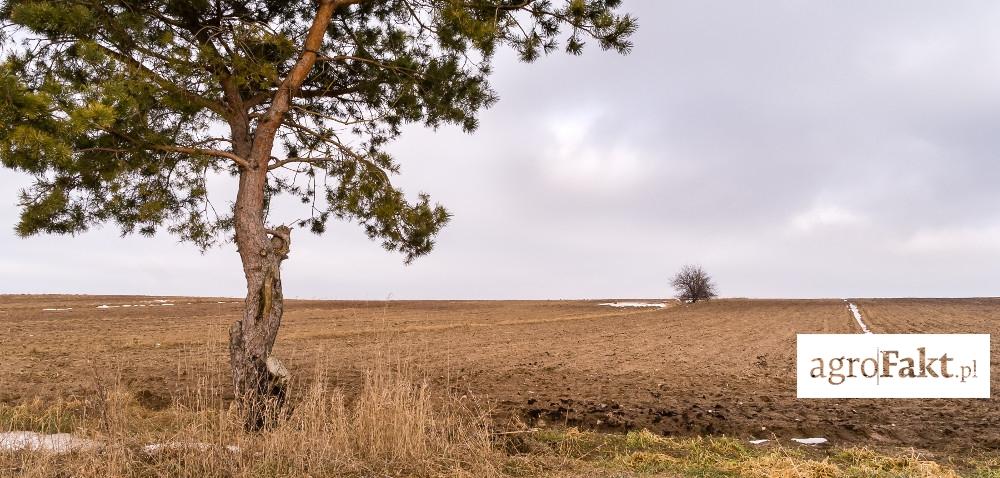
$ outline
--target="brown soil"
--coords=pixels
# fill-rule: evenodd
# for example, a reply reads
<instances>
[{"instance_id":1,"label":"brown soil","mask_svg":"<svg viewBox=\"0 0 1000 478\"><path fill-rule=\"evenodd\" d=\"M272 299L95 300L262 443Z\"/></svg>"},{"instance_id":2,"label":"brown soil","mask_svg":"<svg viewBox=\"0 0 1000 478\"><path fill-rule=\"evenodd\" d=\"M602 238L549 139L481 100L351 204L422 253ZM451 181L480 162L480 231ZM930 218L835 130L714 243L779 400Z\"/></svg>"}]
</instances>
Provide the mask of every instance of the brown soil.
<instances>
[{"instance_id":1,"label":"brown soil","mask_svg":"<svg viewBox=\"0 0 1000 478\"><path fill-rule=\"evenodd\" d=\"M564 424L605 431L645 428L670 435L722 434L746 438L828 437L834 444L904 445L948 454L971 449L1000 451L1000 401L990 400L796 400L795 395L795 333L854 333L859 331L842 300L722 300L660 309L615 309L596 305L599 301L396 301L390 302L290 301L275 352L298 377L310 377L318 367L348 392L356 387L360 372L375 354L388 353L422 372L436 387L483 398L493 404L501 424L514 417L536 425ZM226 370L226 329L239 315L241 304L233 299L170 298L174 306L153 306L155 297L77 296L0 296L0 403L24 403L36 397L49 401L92 395L96 378L112 370L146 408L161 409L174 400L204 399L205 394L224 397L230 389ZM1000 299L926 300L857 300L866 321L874 332L971 332L1000 334ZM146 307L96 309L101 305L146 305ZM993 340L993 370L1000 355ZM72 307L71 311L41 311Z\"/></svg>"}]
</instances>

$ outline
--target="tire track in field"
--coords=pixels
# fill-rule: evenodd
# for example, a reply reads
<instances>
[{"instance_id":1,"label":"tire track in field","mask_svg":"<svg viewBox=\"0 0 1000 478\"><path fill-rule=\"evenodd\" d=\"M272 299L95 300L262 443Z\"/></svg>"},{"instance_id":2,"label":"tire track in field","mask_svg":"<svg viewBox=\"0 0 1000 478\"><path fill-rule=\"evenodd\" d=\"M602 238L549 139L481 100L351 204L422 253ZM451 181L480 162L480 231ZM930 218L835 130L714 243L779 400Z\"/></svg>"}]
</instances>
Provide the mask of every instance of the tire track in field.
<instances>
[{"instance_id":1,"label":"tire track in field","mask_svg":"<svg viewBox=\"0 0 1000 478\"><path fill-rule=\"evenodd\" d=\"M871 330L868 327L863 320L859 309L854 303L850 302L846 299L843 300L848 304L848 308L864 334L872 334Z\"/></svg>"}]
</instances>

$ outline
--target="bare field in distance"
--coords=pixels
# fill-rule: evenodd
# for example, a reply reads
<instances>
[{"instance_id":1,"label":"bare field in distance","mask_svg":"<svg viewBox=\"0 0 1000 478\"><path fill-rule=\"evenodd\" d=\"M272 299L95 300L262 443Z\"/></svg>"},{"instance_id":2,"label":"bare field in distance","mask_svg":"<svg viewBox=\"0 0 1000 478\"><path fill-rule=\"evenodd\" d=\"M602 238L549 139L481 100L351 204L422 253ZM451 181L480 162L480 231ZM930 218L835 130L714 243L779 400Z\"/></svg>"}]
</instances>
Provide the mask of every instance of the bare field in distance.
<instances>
[{"instance_id":1,"label":"bare field in distance","mask_svg":"<svg viewBox=\"0 0 1000 478\"><path fill-rule=\"evenodd\" d=\"M289 301L275 351L297 378L308 380L320 366L330 384L350 394L360 389L362 373L375 357L386 351L430 382L432 389L481 398L491 406L499 425L519 420L534 426L577 427L584 430L620 432L643 429L670 436L723 435L740 439L763 438L828 437L835 446L863 445L913 448L944 454L1000 450L1000 403L996 400L796 400L795 395L795 333L855 333L858 329L842 300L739 300L733 299L655 309L616 309L597 305L600 301ZM229 392L226 335L227 326L239 318L242 303L236 299L108 296L0 296L0 404L28 404L37 398L46 403L88 397L94 394L95 373L114 373L142 406L153 412L184 401L208 401L224 408ZM873 332L973 332L1000 335L1000 299L924 300L856 300ZM993 371L1000 355L993 340Z\"/></svg>"}]
</instances>

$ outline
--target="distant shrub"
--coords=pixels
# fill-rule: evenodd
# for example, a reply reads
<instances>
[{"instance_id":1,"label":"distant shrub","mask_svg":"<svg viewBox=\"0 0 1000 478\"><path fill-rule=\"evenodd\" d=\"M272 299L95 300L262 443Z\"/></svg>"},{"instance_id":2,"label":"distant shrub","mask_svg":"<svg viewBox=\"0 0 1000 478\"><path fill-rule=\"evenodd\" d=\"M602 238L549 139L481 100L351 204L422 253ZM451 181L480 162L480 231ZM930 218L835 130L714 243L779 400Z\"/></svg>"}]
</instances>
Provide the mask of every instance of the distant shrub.
<instances>
[{"instance_id":1,"label":"distant shrub","mask_svg":"<svg viewBox=\"0 0 1000 478\"><path fill-rule=\"evenodd\" d=\"M711 278L700 266L694 265L686 265L672 278L672 286L677 292L678 299L688 302L696 302L700 300L708 300L717 296L716 287Z\"/></svg>"}]
</instances>

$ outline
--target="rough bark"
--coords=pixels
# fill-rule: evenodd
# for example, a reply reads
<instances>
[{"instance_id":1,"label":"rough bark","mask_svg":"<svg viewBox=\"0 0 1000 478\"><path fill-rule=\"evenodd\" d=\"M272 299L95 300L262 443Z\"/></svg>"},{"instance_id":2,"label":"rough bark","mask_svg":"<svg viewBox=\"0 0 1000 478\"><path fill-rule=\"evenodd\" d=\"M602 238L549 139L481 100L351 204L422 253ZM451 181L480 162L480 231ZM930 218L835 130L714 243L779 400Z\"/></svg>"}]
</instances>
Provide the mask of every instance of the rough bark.
<instances>
[{"instance_id":1,"label":"rough bark","mask_svg":"<svg viewBox=\"0 0 1000 478\"><path fill-rule=\"evenodd\" d=\"M282 263L287 257L290 245L290 231L286 226L271 232L271 237L261 248L239 245L243 257L248 287L242 319L231 325L230 332L230 357L235 393L246 428L254 430L264 428L277 417L283 406L289 377L287 372L279 360L271 354L283 313L283 299L280 269Z\"/></svg>"}]
</instances>

